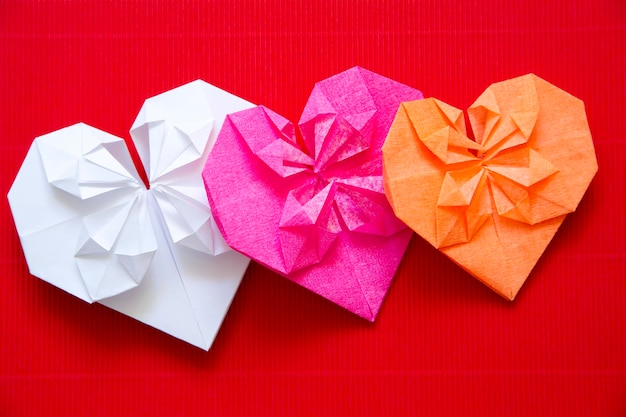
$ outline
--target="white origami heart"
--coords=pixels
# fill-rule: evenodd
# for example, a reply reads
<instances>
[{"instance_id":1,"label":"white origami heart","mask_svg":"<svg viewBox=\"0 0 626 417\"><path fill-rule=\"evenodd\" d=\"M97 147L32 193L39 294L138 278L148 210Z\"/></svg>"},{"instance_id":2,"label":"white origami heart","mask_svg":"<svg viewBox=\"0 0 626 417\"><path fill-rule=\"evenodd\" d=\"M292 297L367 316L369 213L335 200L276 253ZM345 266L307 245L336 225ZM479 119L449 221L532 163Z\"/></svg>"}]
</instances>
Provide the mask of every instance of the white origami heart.
<instances>
[{"instance_id":1,"label":"white origami heart","mask_svg":"<svg viewBox=\"0 0 626 417\"><path fill-rule=\"evenodd\" d=\"M96 301L206 350L211 346L249 262L248 258L230 249L222 238L212 218L201 176L203 165L227 114L252 107L251 103L199 80L146 100L130 132L150 182L150 189L145 189L123 140L84 124L76 124L35 139L8 195L16 226L31 273L90 303Z\"/></svg>"}]
</instances>

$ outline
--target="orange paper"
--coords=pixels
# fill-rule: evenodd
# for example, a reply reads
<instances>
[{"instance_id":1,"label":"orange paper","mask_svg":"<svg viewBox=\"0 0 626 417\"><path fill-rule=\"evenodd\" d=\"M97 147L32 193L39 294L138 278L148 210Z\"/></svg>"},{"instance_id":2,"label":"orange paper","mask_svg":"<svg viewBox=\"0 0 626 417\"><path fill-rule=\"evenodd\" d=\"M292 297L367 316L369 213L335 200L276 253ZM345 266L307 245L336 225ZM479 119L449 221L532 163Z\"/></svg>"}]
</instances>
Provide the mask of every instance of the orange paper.
<instances>
[{"instance_id":1,"label":"orange paper","mask_svg":"<svg viewBox=\"0 0 626 417\"><path fill-rule=\"evenodd\" d=\"M420 235L466 270L505 298L513 300L534 266L568 213L575 210L597 170L595 152L582 101L536 76L531 74L491 85L467 111L475 140L467 137L463 112L434 98L402 103L383 147L384 184L386 194L396 215Z\"/></svg>"}]
</instances>

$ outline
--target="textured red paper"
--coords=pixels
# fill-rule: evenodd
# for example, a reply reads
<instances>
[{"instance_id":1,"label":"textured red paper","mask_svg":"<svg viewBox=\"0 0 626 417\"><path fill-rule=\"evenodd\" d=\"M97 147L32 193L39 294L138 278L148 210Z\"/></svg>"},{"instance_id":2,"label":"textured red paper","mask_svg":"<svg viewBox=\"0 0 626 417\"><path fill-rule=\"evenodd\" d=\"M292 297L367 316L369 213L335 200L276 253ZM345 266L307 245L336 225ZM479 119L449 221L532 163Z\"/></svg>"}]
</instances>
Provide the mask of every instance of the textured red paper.
<instances>
[{"instance_id":1,"label":"textured red paper","mask_svg":"<svg viewBox=\"0 0 626 417\"><path fill-rule=\"evenodd\" d=\"M6 200L0 201L0 416L48 415L281 415L622 416L626 414L626 226L622 179L626 177L626 140L622 123L626 99L626 5L622 0L588 1L451 1L289 2L244 0L236 2L118 1L109 4L73 1L0 1L0 194L5 194L34 137L82 120L130 141L127 131L144 99L199 77L255 103L261 103L292 120L298 119L313 83L358 64L464 109L491 83L532 72L584 100L600 169L575 213L570 214L513 303L506 302L423 241L414 237L375 324L370 324L259 266L251 265L210 353L203 352L108 309L86 305L28 274Z\"/></svg>"}]
</instances>

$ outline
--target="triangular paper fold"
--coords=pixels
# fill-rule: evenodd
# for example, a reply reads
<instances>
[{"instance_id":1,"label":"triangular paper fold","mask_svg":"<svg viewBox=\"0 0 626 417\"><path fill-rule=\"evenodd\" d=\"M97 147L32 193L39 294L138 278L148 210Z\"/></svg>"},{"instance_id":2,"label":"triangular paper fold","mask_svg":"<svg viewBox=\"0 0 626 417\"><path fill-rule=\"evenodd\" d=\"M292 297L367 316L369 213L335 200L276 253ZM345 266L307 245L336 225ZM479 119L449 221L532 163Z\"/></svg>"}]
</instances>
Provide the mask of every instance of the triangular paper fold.
<instances>
[{"instance_id":1,"label":"triangular paper fold","mask_svg":"<svg viewBox=\"0 0 626 417\"><path fill-rule=\"evenodd\" d=\"M422 94L416 90L361 68L353 68L316 84L298 124L299 138L295 126L269 109L260 107L229 115L205 167L204 180L215 219L227 243L232 247L291 280L370 321L374 321L412 234L393 214L385 197L382 182L381 147L400 101L422 99ZM210 175L220 171L220 176Z\"/></svg>"},{"instance_id":2,"label":"triangular paper fold","mask_svg":"<svg viewBox=\"0 0 626 417\"><path fill-rule=\"evenodd\" d=\"M385 191L396 215L421 236L503 297L513 299L568 213L575 210L598 169L583 102L534 75L530 74L491 85L467 111L476 141L468 139L459 111L434 99L402 103L383 147Z\"/></svg>"},{"instance_id":3,"label":"triangular paper fold","mask_svg":"<svg viewBox=\"0 0 626 417\"><path fill-rule=\"evenodd\" d=\"M199 80L146 100L130 131L150 181L150 189L145 189L123 140L84 124L77 124L35 139L8 195L17 229L31 273L88 302L97 301L205 350L211 346L250 259L228 248L212 220L200 173L226 114L252 107L250 103Z\"/></svg>"}]
</instances>

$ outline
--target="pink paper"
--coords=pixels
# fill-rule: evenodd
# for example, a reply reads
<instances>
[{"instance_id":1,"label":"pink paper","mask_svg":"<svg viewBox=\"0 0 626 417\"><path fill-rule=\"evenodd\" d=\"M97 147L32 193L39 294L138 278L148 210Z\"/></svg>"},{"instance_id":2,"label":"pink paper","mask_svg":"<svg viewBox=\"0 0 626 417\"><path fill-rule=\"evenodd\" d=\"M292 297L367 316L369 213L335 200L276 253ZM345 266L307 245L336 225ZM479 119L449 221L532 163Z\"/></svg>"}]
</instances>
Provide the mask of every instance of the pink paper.
<instances>
[{"instance_id":1,"label":"pink paper","mask_svg":"<svg viewBox=\"0 0 626 417\"><path fill-rule=\"evenodd\" d=\"M381 148L400 102L423 98L421 92L366 70L356 67L316 84L301 117L298 128L281 116L264 107L258 107L228 115L205 167L203 176L214 218L227 243L232 247L280 274L364 318L374 321L412 234L394 215L384 195L382 176Z\"/></svg>"}]
</instances>

